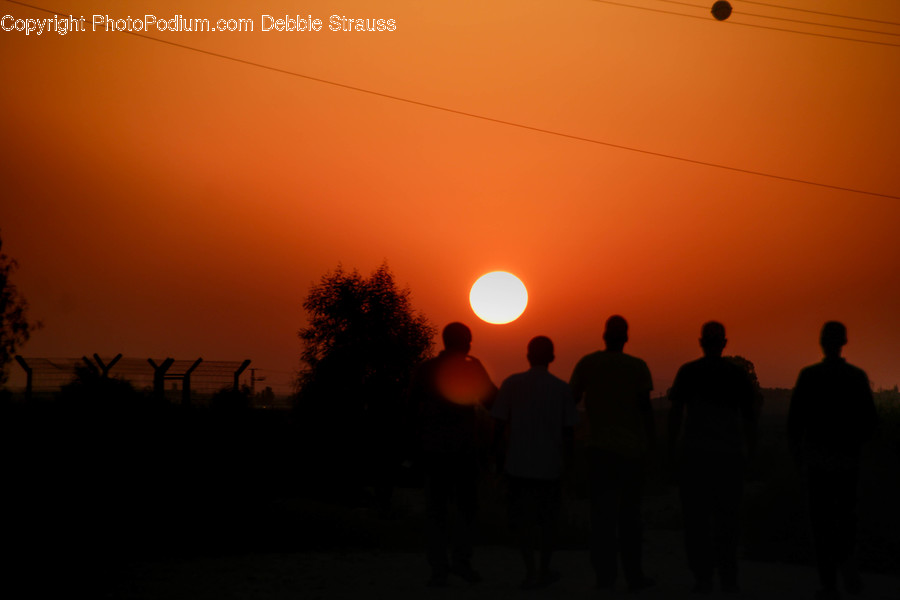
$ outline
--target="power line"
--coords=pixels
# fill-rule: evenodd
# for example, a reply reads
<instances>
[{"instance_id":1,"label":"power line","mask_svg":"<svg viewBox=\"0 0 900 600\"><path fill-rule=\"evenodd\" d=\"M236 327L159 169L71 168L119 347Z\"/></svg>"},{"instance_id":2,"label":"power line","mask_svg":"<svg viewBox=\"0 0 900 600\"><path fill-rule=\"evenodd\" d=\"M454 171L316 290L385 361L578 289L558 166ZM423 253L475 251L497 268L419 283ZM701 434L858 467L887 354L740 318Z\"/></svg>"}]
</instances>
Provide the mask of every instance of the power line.
<instances>
[{"instance_id":1,"label":"power line","mask_svg":"<svg viewBox=\"0 0 900 600\"><path fill-rule=\"evenodd\" d=\"M739 15L773 20L777 20L794 23L837 29L890 36L900 36L900 33L890 32L860 28L828 24L811 21L806 21L798 19L793 19L781 17L777 17L753 13L749 13L741 11Z\"/></svg>"},{"instance_id":2,"label":"power line","mask_svg":"<svg viewBox=\"0 0 900 600\"><path fill-rule=\"evenodd\" d=\"M178 48L281 74L308 80L373 96L502 125L553 136L682 162L747 174L783 181L808 185L829 189L891 199L900 200L900 196L829 184L736 167L643 149L538 127L464 111L324 79L199 48L130 31L124 31L123 33ZM58 14L46 9L30 5L14 0L5 0L9 2L52 14Z\"/></svg>"},{"instance_id":3,"label":"power line","mask_svg":"<svg viewBox=\"0 0 900 600\"><path fill-rule=\"evenodd\" d=\"M900 47L900 44L895 43L870 40L810 32L761 25L730 20L726 23L736 25L789 33L847 41L871 44L885 46L896 47Z\"/></svg>"},{"instance_id":4,"label":"power line","mask_svg":"<svg viewBox=\"0 0 900 600\"><path fill-rule=\"evenodd\" d=\"M631 8L672 15L700 19L706 21L710 20L708 16L692 15L673 11L650 7L633 5L622 2L616 2L612 0L593 0L591 1L617 6ZM6 0L10 2L14 0Z\"/></svg>"},{"instance_id":5,"label":"power line","mask_svg":"<svg viewBox=\"0 0 900 600\"><path fill-rule=\"evenodd\" d=\"M797 8L751 0L739 0L743 3L751 4L769 7L821 15L876 23L889 25L900 26L900 22L895 22L868 18L852 16L806 9Z\"/></svg>"},{"instance_id":6,"label":"power line","mask_svg":"<svg viewBox=\"0 0 900 600\"><path fill-rule=\"evenodd\" d=\"M880 30L866 29L862 28L827 24L826 23L766 15L755 13L751 13L742 11L733 13L743 16L782 21L793 23L853 31L883 35L894 36L900 36L900 33L888 32ZM656 1L708 10L708 6L695 4L678 0L656 0Z\"/></svg>"},{"instance_id":7,"label":"power line","mask_svg":"<svg viewBox=\"0 0 900 600\"><path fill-rule=\"evenodd\" d=\"M820 33L810 32L793 29L781 28L737 21L731 20L727 20L726 24L750 27L817 37L870 44L894 47L900 47L900 44L894 43ZM677 16L699 19L706 21L710 20L709 16L694 15L673 11L656 8L635 5L622 2L617 2L613 0L593 0L591 1L611 5Z\"/></svg>"}]
</instances>

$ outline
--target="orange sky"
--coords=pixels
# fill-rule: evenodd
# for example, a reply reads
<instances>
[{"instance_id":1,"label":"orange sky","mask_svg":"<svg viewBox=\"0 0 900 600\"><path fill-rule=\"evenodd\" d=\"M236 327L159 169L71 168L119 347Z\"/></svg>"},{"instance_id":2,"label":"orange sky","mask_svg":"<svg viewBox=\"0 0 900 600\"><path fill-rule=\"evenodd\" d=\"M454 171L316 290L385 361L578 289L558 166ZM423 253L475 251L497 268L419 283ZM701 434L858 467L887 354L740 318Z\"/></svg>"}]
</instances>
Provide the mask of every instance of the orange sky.
<instances>
[{"instance_id":1,"label":"orange sky","mask_svg":"<svg viewBox=\"0 0 900 600\"><path fill-rule=\"evenodd\" d=\"M0 165L0 229L5 251L21 263L15 280L44 326L21 352L27 356L113 355L251 360L282 391L299 363L303 299L311 284L339 263L369 273L386 259L400 284L411 287L415 305L438 326L460 319L474 328L473 354L482 358L496 381L525 366L524 346L532 335L547 334L558 344L555 372L566 379L579 356L600 346L604 318L619 312L631 322L629 352L647 359L658 391L665 391L680 364L697 356L699 328L705 320L720 319L728 329L729 349L754 361L763 385L789 387L802 366L818 360L817 333L825 319L843 320L849 328L848 359L866 369L876 387L900 384L900 199L900 27L767 8L736 0L733 18L719 24L707 10L653 0L621 0L628 4L695 16L680 16L583 0L452 1L315 1L167 2L35 1L35 5L63 14L90 15L254 19L255 33L157 33L154 37L337 83L621 146L893 196L886 198L767 178L536 132L345 89L128 35L98 32L32 35L0 30L2 134ZM502 327L480 323L467 306L468 288L484 271L513 271L529 287L530 305L519 321ZM299 13L327 20L330 14L397 20L394 32L259 32L260 16ZM796 0L791 6L900 23L899 3ZM892 31L893 36L820 28L746 16L743 12ZM894 43L876 45L745 26L740 22ZM0 17L45 18L43 12L0 0Z\"/></svg>"}]
</instances>

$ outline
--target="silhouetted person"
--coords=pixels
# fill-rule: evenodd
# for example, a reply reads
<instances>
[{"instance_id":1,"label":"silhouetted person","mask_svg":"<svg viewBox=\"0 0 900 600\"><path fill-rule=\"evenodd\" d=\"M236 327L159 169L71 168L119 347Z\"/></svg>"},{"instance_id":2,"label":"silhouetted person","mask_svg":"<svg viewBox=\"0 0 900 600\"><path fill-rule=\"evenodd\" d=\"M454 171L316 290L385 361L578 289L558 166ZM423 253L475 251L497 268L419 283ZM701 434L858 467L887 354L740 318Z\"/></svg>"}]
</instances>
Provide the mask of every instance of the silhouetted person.
<instances>
[{"instance_id":1,"label":"silhouetted person","mask_svg":"<svg viewBox=\"0 0 900 600\"><path fill-rule=\"evenodd\" d=\"M591 506L590 537L591 559L600 589L613 589L617 576L617 554L621 555L622 568L629 590L635 591L653 585L653 581L644 575L642 567L642 534L641 501L647 459L655 439L650 393L653 388L650 372L644 361L622 352L628 339L628 325L623 317L616 315L607 320L603 337L607 349L586 355L577 363L569 383L576 401L584 400L590 432L588 444Z\"/></svg>"},{"instance_id":2,"label":"silhouetted person","mask_svg":"<svg viewBox=\"0 0 900 600\"><path fill-rule=\"evenodd\" d=\"M453 573L473 584L481 579L471 566L473 529L476 515L478 452L476 436L476 412L479 407L490 407L497 390L479 361L468 355L472 337L469 328L461 323L450 323L442 330L444 349L438 356L423 363L417 371L412 384L411 394L413 403L418 407L420 442L424 465L427 521L426 536L426 553L432 572L428 585L438 587L446 586L449 573ZM462 521L451 526L449 518L449 504L455 502Z\"/></svg>"},{"instance_id":3,"label":"silhouetted person","mask_svg":"<svg viewBox=\"0 0 900 600\"><path fill-rule=\"evenodd\" d=\"M738 590L737 548L739 535L739 507L742 494L745 454L752 453L756 427L755 390L747 371L721 356L727 342L724 326L716 321L703 324L700 342L704 357L681 366L669 394L671 408L669 419L670 456L674 455L684 419L684 431L680 460L680 487L684 520L685 547L689 566L695 578L694 592L708 593L712 592L714 572L717 568L722 591L734 592Z\"/></svg>"},{"instance_id":4,"label":"silhouetted person","mask_svg":"<svg viewBox=\"0 0 900 600\"><path fill-rule=\"evenodd\" d=\"M530 370L509 376L501 386L491 413L496 418L495 441L502 440L508 424L508 442L506 448L504 469L509 478L510 506L510 521L520 547L526 571L522 589L543 588L559 579L559 575L550 569L561 494L561 481L566 457L572 454L566 450L572 445L576 413L570 389L566 382L549 373L547 365L555 359L553 343L548 337L538 336L529 341L527 354ZM540 551L540 564L535 563L535 545Z\"/></svg>"},{"instance_id":5,"label":"silhouetted person","mask_svg":"<svg viewBox=\"0 0 900 600\"><path fill-rule=\"evenodd\" d=\"M841 356L842 347L847 343L846 327L837 321L826 322L821 332L820 342L824 353L823 362L804 368L800 373L791 400L788 419L788 434L791 450L798 462L804 462L807 468L810 513L820 582L822 586L817 598L838 598L837 575L840 569L848 593L859 593L863 584L853 562L853 550L855 542L857 489L861 446L872 434L876 425L877 417L868 377L864 371L847 363Z\"/></svg>"}]
</instances>

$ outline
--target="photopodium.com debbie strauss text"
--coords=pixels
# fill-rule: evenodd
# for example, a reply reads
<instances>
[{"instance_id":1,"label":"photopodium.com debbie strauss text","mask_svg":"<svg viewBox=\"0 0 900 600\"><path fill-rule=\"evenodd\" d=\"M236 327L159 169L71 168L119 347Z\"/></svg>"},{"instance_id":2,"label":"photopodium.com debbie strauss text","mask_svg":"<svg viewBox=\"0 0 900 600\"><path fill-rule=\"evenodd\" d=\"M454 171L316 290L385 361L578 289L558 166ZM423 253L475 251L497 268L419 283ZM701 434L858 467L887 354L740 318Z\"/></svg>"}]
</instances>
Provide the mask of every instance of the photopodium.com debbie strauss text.
<instances>
[{"instance_id":1,"label":"photopodium.com debbie strauss text","mask_svg":"<svg viewBox=\"0 0 900 600\"><path fill-rule=\"evenodd\" d=\"M256 18L188 18L179 14L165 18L150 14L137 17L116 18L109 15L73 16L54 15L46 18L22 18L7 14L0 18L0 31L40 36L46 33L65 34L87 32L135 32L144 33L167 32L305 32L392 32L398 30L395 18L373 17L362 18L335 14L322 18L311 15L261 15Z\"/></svg>"}]
</instances>

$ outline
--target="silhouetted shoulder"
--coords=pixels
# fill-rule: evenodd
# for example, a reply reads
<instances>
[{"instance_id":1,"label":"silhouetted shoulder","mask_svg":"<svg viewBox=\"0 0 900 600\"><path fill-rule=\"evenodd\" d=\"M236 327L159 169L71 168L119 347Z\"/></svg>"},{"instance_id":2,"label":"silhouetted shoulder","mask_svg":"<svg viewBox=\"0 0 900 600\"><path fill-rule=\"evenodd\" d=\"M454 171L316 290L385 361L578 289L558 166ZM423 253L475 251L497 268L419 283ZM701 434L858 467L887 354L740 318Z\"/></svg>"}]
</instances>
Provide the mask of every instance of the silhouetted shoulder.
<instances>
[{"instance_id":1,"label":"silhouetted shoulder","mask_svg":"<svg viewBox=\"0 0 900 600\"><path fill-rule=\"evenodd\" d=\"M501 390L518 388L525 386L533 385L538 382L543 385L556 389L568 391L569 384L555 375L546 370L528 370L530 371L521 372L510 375L501 383Z\"/></svg>"},{"instance_id":2,"label":"silhouetted shoulder","mask_svg":"<svg viewBox=\"0 0 900 600\"><path fill-rule=\"evenodd\" d=\"M563 387L567 389L569 388L568 383L564 380L551 373L547 373L554 386Z\"/></svg>"},{"instance_id":3,"label":"silhouetted shoulder","mask_svg":"<svg viewBox=\"0 0 900 600\"><path fill-rule=\"evenodd\" d=\"M700 369L703 363L704 359L700 358L689 362L682 365L678 370L675 377L682 376L686 376L691 374L695 372Z\"/></svg>"},{"instance_id":4,"label":"silhouetted shoulder","mask_svg":"<svg viewBox=\"0 0 900 600\"><path fill-rule=\"evenodd\" d=\"M611 363L623 364L646 367L646 362L641 359L623 352L613 352L601 350L586 355L581 358L576 365L576 370L580 367L584 368Z\"/></svg>"},{"instance_id":5,"label":"silhouetted shoulder","mask_svg":"<svg viewBox=\"0 0 900 600\"><path fill-rule=\"evenodd\" d=\"M810 446L818 450L824 449L857 459L860 445L872 435L877 425L878 418L869 381L865 371L847 363L841 358L827 358L821 362L805 368L801 371L792 395L788 418L788 437L794 444L804 439Z\"/></svg>"},{"instance_id":6,"label":"silhouetted shoulder","mask_svg":"<svg viewBox=\"0 0 900 600\"><path fill-rule=\"evenodd\" d=\"M753 391L753 384L745 370L738 365L724 358L716 358L704 357L684 364L677 372L672 388L669 393L670 400L674 402L684 402L694 397L718 396L725 395L730 396L737 395L741 401L751 398Z\"/></svg>"},{"instance_id":7,"label":"silhouetted shoulder","mask_svg":"<svg viewBox=\"0 0 900 600\"><path fill-rule=\"evenodd\" d=\"M421 380L429 373L435 369L439 363L441 357L435 356L424 361L419 364L416 370L414 375L416 379Z\"/></svg>"},{"instance_id":8,"label":"silhouetted shoulder","mask_svg":"<svg viewBox=\"0 0 900 600\"><path fill-rule=\"evenodd\" d=\"M628 379L639 382L640 386L652 391L652 383L649 369L645 361L641 359L622 352L599 351L584 356L576 365L569 385L583 384L592 379Z\"/></svg>"},{"instance_id":9,"label":"silhouetted shoulder","mask_svg":"<svg viewBox=\"0 0 900 600\"><path fill-rule=\"evenodd\" d=\"M520 372L508 376L501 384L500 389L500 393L503 394L508 390L516 389L522 385L526 385L529 379L529 376L527 372Z\"/></svg>"},{"instance_id":10,"label":"silhouetted shoulder","mask_svg":"<svg viewBox=\"0 0 900 600\"><path fill-rule=\"evenodd\" d=\"M845 371L847 379L853 380L859 383L864 383L868 388L869 384L869 379L867 373L862 369L845 361L843 363L843 370Z\"/></svg>"},{"instance_id":11,"label":"silhouetted shoulder","mask_svg":"<svg viewBox=\"0 0 900 600\"><path fill-rule=\"evenodd\" d=\"M571 389L568 382L547 371L543 371L541 372L537 372L539 379L542 383L552 389L556 396L560 397L571 398Z\"/></svg>"},{"instance_id":12,"label":"silhouetted shoulder","mask_svg":"<svg viewBox=\"0 0 900 600\"><path fill-rule=\"evenodd\" d=\"M857 390L870 389L869 378L864 370L848 363L842 358L836 359L827 359L802 369L798 377L797 387L802 393L806 387L810 386L822 388L819 392L838 392L833 386L841 386L846 393L844 386L851 386Z\"/></svg>"},{"instance_id":13,"label":"silhouetted shoulder","mask_svg":"<svg viewBox=\"0 0 900 600\"><path fill-rule=\"evenodd\" d=\"M644 360L634 356L624 353L619 354L623 363L629 365L635 372L646 371L649 375L649 368Z\"/></svg>"},{"instance_id":14,"label":"silhouetted shoulder","mask_svg":"<svg viewBox=\"0 0 900 600\"><path fill-rule=\"evenodd\" d=\"M466 355L464 360L472 366L480 368L484 368L480 360L470 355Z\"/></svg>"},{"instance_id":15,"label":"silhouetted shoulder","mask_svg":"<svg viewBox=\"0 0 900 600\"><path fill-rule=\"evenodd\" d=\"M683 402L691 386L698 378L701 371L702 358L683 364L677 371L672 387L669 391L668 397L671 402Z\"/></svg>"},{"instance_id":16,"label":"silhouetted shoulder","mask_svg":"<svg viewBox=\"0 0 900 600\"><path fill-rule=\"evenodd\" d=\"M598 351L596 352L590 353L584 356L576 363L575 370L576 371L587 368L601 359L604 352L602 351Z\"/></svg>"},{"instance_id":17,"label":"silhouetted shoulder","mask_svg":"<svg viewBox=\"0 0 900 600\"><path fill-rule=\"evenodd\" d=\"M683 371L688 374L701 373L719 372L731 375L736 375L745 376L745 371L738 365L724 357L702 357L684 364L679 370L679 372Z\"/></svg>"}]
</instances>

